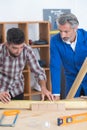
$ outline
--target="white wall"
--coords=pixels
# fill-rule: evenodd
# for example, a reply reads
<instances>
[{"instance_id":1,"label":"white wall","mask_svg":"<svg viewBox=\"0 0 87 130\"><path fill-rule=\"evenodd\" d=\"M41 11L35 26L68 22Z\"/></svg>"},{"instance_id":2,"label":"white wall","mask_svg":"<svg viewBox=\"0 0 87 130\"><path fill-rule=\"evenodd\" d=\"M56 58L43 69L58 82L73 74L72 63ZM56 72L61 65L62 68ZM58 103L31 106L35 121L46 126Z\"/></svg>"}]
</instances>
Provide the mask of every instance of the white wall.
<instances>
[{"instance_id":1,"label":"white wall","mask_svg":"<svg viewBox=\"0 0 87 130\"><path fill-rule=\"evenodd\" d=\"M71 9L71 12L75 14L78 18L80 23L80 26L78 27L82 27L86 29L87 29L87 14L86 16L87 8L87 0L0 0L0 22L5 21L30 21L43 20L43 9Z\"/></svg>"}]
</instances>

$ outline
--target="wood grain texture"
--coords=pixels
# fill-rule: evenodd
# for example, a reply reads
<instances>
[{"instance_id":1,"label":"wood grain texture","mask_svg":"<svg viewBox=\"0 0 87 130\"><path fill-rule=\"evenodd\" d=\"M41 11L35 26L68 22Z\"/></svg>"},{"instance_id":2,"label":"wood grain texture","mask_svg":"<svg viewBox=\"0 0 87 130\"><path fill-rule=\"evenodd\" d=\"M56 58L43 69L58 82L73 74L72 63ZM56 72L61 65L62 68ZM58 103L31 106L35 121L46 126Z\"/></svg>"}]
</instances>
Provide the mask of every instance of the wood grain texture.
<instances>
[{"instance_id":1,"label":"wood grain texture","mask_svg":"<svg viewBox=\"0 0 87 130\"><path fill-rule=\"evenodd\" d=\"M52 111L54 112L48 111L38 111L24 110L20 110L20 113L18 117L16 122L15 127L0 127L0 130L21 130L19 129L24 130L87 130L87 122L73 124L66 126L57 126L57 120L58 116L60 118L62 116L67 116L65 115L69 116L75 114L83 113L87 112L87 110L71 110L61 111L63 110L57 111ZM6 122L11 123L11 117L8 117L7 120L6 119L4 123ZM2 114L5 110L3 109L1 110L0 111L0 115L2 115ZM48 125L47 126L48 122L50 124L49 127L47 127Z\"/></svg>"},{"instance_id":2,"label":"wood grain texture","mask_svg":"<svg viewBox=\"0 0 87 130\"><path fill-rule=\"evenodd\" d=\"M0 108L10 109L8 108L13 109L31 109L32 108L32 104L42 104L44 107L46 104L50 104L55 106L55 104L60 104L60 106L63 105L65 105L65 109L87 109L87 99L79 98L75 99L73 99L61 100L53 102L47 101L34 101L24 100L20 100L12 101L7 104L2 104L4 103L0 102Z\"/></svg>"}]
</instances>

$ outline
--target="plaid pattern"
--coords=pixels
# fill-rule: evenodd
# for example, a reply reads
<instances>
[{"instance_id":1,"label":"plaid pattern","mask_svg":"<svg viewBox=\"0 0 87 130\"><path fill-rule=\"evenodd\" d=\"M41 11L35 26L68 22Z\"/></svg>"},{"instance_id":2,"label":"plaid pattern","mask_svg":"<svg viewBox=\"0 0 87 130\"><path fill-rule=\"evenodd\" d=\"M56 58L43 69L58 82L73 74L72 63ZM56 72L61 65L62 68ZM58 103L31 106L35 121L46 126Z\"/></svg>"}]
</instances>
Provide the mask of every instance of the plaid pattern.
<instances>
[{"instance_id":1,"label":"plaid pattern","mask_svg":"<svg viewBox=\"0 0 87 130\"><path fill-rule=\"evenodd\" d=\"M24 78L22 72L26 64L28 64L30 66L31 72L33 72L34 73L37 80L46 80L46 76L44 71L39 65L38 61L36 60L34 52L33 52L31 47L26 45L25 43L23 50L19 56L18 57L14 57L10 56L10 55L5 45L6 44L0 44L0 92L5 91L9 91L12 95L14 97L22 93L23 93L24 89Z\"/></svg>"}]
</instances>

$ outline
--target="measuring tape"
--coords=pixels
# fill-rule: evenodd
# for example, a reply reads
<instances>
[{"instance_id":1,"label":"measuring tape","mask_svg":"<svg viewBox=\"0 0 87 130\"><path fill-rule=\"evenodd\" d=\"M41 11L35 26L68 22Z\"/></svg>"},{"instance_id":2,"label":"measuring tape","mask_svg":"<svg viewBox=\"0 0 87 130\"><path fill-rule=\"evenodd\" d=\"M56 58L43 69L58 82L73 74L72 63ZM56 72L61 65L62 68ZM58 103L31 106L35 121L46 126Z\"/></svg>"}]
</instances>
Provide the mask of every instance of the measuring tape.
<instances>
[{"instance_id":1,"label":"measuring tape","mask_svg":"<svg viewBox=\"0 0 87 130\"><path fill-rule=\"evenodd\" d=\"M87 113L79 113L81 114L77 114L68 116L64 116L57 119L57 124L58 126L62 126L71 124L83 122L87 121Z\"/></svg>"}]
</instances>

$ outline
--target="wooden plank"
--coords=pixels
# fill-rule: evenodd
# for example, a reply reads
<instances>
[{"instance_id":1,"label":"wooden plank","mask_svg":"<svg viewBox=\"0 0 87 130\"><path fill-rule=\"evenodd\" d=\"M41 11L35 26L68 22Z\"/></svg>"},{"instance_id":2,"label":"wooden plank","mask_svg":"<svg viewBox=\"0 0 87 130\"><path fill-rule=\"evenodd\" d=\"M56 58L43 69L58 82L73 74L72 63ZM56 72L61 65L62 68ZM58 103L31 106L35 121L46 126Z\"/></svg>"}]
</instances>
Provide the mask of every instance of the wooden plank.
<instances>
[{"instance_id":1,"label":"wooden plank","mask_svg":"<svg viewBox=\"0 0 87 130\"><path fill-rule=\"evenodd\" d=\"M66 99L70 99L74 97L82 81L84 77L87 72L87 58L86 58L77 76L68 94L66 98Z\"/></svg>"},{"instance_id":2,"label":"wooden plank","mask_svg":"<svg viewBox=\"0 0 87 130\"><path fill-rule=\"evenodd\" d=\"M31 108L32 111L44 111L42 110L47 111L57 111L62 110L60 111L65 111L65 104L63 103L58 103L52 102L54 103L46 103L48 102L42 104L40 103L32 103Z\"/></svg>"},{"instance_id":3,"label":"wooden plank","mask_svg":"<svg viewBox=\"0 0 87 130\"><path fill-rule=\"evenodd\" d=\"M76 129L83 130L87 130L87 122L79 123L71 125L65 126L61 127L63 126L58 126L57 123L57 119L61 117L62 116L70 116L74 114L84 113L87 112L87 110L68 110L64 111L64 112L60 110L61 111L52 111L54 112L48 111L43 112L41 111L36 111L24 110L20 110L20 113L17 120L15 127L11 128L12 127L0 127L0 130L17 130L21 129L22 130L78 130ZM13 118L9 117L7 119L6 117L4 124L5 122L9 123L9 121L11 122ZM6 110L0 110L0 115L2 115L2 113ZM46 124L50 123L49 124L49 125Z\"/></svg>"},{"instance_id":4,"label":"wooden plank","mask_svg":"<svg viewBox=\"0 0 87 130\"><path fill-rule=\"evenodd\" d=\"M7 108L8 109L9 108L14 109L12 108L23 109L29 109L30 108L30 104L28 100L16 100L12 101L8 102L10 103L4 104L1 102L0 103L0 108Z\"/></svg>"},{"instance_id":5,"label":"wooden plank","mask_svg":"<svg viewBox=\"0 0 87 130\"><path fill-rule=\"evenodd\" d=\"M37 104L42 104L46 105L47 103L50 104L62 104L60 105L64 104L65 105L65 109L87 109L87 99L74 99L70 100L66 99L68 100L61 100L53 102L47 101L36 101L22 100L24 101L20 100L12 101L7 104L2 104L4 103L0 102L0 108L11 109L31 109L31 105L34 103Z\"/></svg>"}]
</instances>

